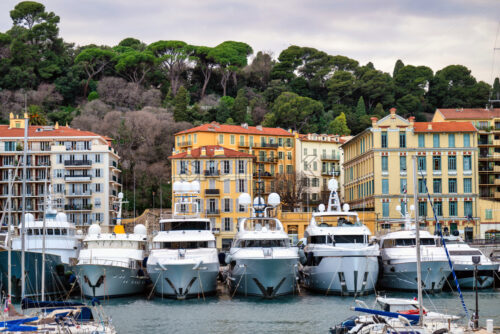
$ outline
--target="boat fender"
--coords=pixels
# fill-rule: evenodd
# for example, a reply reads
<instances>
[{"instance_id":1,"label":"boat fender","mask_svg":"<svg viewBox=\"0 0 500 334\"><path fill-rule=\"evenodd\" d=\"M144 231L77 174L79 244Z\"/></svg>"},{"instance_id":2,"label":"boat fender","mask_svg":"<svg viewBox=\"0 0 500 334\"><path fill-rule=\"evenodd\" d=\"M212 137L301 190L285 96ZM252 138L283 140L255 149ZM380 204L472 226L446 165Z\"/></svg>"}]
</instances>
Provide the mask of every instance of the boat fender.
<instances>
[{"instance_id":1,"label":"boat fender","mask_svg":"<svg viewBox=\"0 0 500 334\"><path fill-rule=\"evenodd\" d=\"M443 334L448 332L448 329L446 328L443 328L439 329L433 332L433 334Z\"/></svg>"},{"instance_id":2,"label":"boat fender","mask_svg":"<svg viewBox=\"0 0 500 334\"><path fill-rule=\"evenodd\" d=\"M300 263L304 265L307 261L307 258L303 249L301 248L300 247L298 251L300 262Z\"/></svg>"},{"instance_id":3,"label":"boat fender","mask_svg":"<svg viewBox=\"0 0 500 334\"><path fill-rule=\"evenodd\" d=\"M230 264L231 262L231 258L232 260L231 254L230 256L229 254L225 256L225 262L226 264Z\"/></svg>"}]
</instances>

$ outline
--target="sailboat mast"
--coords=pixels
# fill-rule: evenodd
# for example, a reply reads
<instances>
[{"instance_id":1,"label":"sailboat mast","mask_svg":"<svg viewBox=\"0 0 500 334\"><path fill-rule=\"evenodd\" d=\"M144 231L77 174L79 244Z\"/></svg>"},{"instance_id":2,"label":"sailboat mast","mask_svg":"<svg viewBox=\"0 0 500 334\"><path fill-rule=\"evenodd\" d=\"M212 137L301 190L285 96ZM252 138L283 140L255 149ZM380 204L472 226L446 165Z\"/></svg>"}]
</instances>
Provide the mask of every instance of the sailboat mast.
<instances>
[{"instance_id":1,"label":"sailboat mast","mask_svg":"<svg viewBox=\"0 0 500 334\"><path fill-rule=\"evenodd\" d=\"M28 137L28 130L29 122L28 115L25 111L24 118L25 122L24 131L24 136L23 159L23 167L22 190L22 206L21 229L21 245L22 249L21 256L21 298L24 299L25 295L25 245L25 233L26 199L26 193L27 163Z\"/></svg>"},{"instance_id":2,"label":"sailboat mast","mask_svg":"<svg viewBox=\"0 0 500 334\"><path fill-rule=\"evenodd\" d=\"M42 271L41 284L42 284L41 289L41 301L45 301L45 274L46 260L45 256L46 244L46 213L48 208L50 208L47 189L47 178L48 176L47 171L47 167L46 169L44 189L44 200L43 211L44 209L43 218L42 241L42 268L41 273Z\"/></svg>"},{"instance_id":3,"label":"sailboat mast","mask_svg":"<svg viewBox=\"0 0 500 334\"><path fill-rule=\"evenodd\" d=\"M414 203L415 229L416 233L416 245L417 267L417 276L418 292L419 314L419 325L422 326L423 324L423 308L422 301L423 303L422 290L422 285L421 268L420 239L419 228L420 230L418 215L418 196L417 173L417 159L416 155L413 155L413 169Z\"/></svg>"},{"instance_id":4,"label":"sailboat mast","mask_svg":"<svg viewBox=\"0 0 500 334\"><path fill-rule=\"evenodd\" d=\"M12 244L11 240L12 238L11 234L12 218L12 187L13 183L12 170L9 169L8 174L8 178L9 182L8 187L8 228L7 237L8 259L8 298L11 299L12 289L11 283L12 281L12 262L11 258Z\"/></svg>"}]
</instances>

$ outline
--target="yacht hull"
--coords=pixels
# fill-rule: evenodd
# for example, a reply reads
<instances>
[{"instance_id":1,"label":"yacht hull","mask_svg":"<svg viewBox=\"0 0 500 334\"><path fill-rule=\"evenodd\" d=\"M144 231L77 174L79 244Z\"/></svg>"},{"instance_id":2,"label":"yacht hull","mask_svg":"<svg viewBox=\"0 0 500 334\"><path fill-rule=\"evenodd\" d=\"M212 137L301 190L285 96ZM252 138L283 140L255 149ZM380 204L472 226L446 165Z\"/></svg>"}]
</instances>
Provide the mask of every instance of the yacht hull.
<instances>
[{"instance_id":1,"label":"yacht hull","mask_svg":"<svg viewBox=\"0 0 500 334\"><path fill-rule=\"evenodd\" d=\"M282 295L293 294L297 292L298 258L267 258L249 259L245 259L234 259L234 263L230 265L229 277L230 276L231 291L243 295L258 296L267 298L271 298Z\"/></svg>"},{"instance_id":2,"label":"yacht hull","mask_svg":"<svg viewBox=\"0 0 500 334\"><path fill-rule=\"evenodd\" d=\"M416 262L402 262L400 263L392 263L390 264L384 263L383 268L383 273L382 277L379 281L382 288L392 290L416 291L418 287L417 282L417 266ZM451 272L447 261L422 261L421 266L422 287L424 291L436 292L440 292L446 282L447 278Z\"/></svg>"},{"instance_id":3,"label":"yacht hull","mask_svg":"<svg viewBox=\"0 0 500 334\"><path fill-rule=\"evenodd\" d=\"M178 299L182 299L212 295L216 293L217 287L217 277L219 273L219 263L205 263L197 264L193 262L189 263L153 264L148 264L147 270L152 282L153 282L155 294L170 298Z\"/></svg>"},{"instance_id":4,"label":"yacht hull","mask_svg":"<svg viewBox=\"0 0 500 334\"><path fill-rule=\"evenodd\" d=\"M87 264L76 265L76 270L81 290L83 295L90 298L115 297L138 294L144 291L146 280L145 275L139 276L138 270L129 268L109 265Z\"/></svg>"},{"instance_id":5,"label":"yacht hull","mask_svg":"<svg viewBox=\"0 0 500 334\"><path fill-rule=\"evenodd\" d=\"M45 264L45 292L47 295L64 294L69 285L69 276L64 275L69 268L67 264L62 263L60 256L52 254L45 254L46 263ZM42 253L26 251L25 256L26 285L25 292L25 297L36 297L41 295L42 275ZM21 262L22 252L16 250L11 252L11 260L12 268L11 272L12 278L12 298L21 298ZM8 287L8 251L4 250L0 252L0 265L2 289L7 291Z\"/></svg>"},{"instance_id":6,"label":"yacht hull","mask_svg":"<svg viewBox=\"0 0 500 334\"><path fill-rule=\"evenodd\" d=\"M473 289L475 287L474 278L474 264L466 265L460 264L458 265L454 264L454 269L457 276L457 279L461 288L469 289ZM492 264L490 265L479 265L478 267L477 280L478 288L482 289L491 287L494 282L494 272L498 269L498 264ZM453 282L453 277L451 274L449 280Z\"/></svg>"},{"instance_id":7,"label":"yacht hull","mask_svg":"<svg viewBox=\"0 0 500 334\"><path fill-rule=\"evenodd\" d=\"M378 258L375 256L367 257L369 256L329 257L324 256L321 260L319 264L315 266L305 266L303 270L304 286L310 290L327 294L356 295L370 294L374 292L378 277L379 269Z\"/></svg>"}]
</instances>

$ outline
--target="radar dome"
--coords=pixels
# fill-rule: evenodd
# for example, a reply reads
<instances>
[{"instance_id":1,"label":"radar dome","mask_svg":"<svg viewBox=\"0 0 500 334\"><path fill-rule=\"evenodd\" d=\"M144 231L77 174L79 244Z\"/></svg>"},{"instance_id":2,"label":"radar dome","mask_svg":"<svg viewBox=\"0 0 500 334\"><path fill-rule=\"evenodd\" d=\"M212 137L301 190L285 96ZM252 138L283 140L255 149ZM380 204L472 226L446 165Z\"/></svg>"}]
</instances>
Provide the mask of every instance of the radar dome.
<instances>
[{"instance_id":1,"label":"radar dome","mask_svg":"<svg viewBox=\"0 0 500 334\"><path fill-rule=\"evenodd\" d=\"M238 204L240 205L247 206L251 205L252 201L250 195L247 193L241 193L238 198Z\"/></svg>"},{"instance_id":2,"label":"radar dome","mask_svg":"<svg viewBox=\"0 0 500 334\"><path fill-rule=\"evenodd\" d=\"M35 219L34 215L30 213L26 213L28 214L25 214L25 223L34 223Z\"/></svg>"},{"instance_id":3,"label":"radar dome","mask_svg":"<svg viewBox=\"0 0 500 334\"><path fill-rule=\"evenodd\" d=\"M350 209L350 207L348 203L344 203L343 207L342 207L344 212L348 212Z\"/></svg>"},{"instance_id":4,"label":"radar dome","mask_svg":"<svg viewBox=\"0 0 500 334\"><path fill-rule=\"evenodd\" d=\"M324 212L325 210L325 206L322 202L318 207L318 211L320 212Z\"/></svg>"},{"instance_id":5,"label":"radar dome","mask_svg":"<svg viewBox=\"0 0 500 334\"><path fill-rule=\"evenodd\" d=\"M134 227L134 234L137 234L146 235L147 233L146 227L142 224L139 224Z\"/></svg>"},{"instance_id":6,"label":"radar dome","mask_svg":"<svg viewBox=\"0 0 500 334\"><path fill-rule=\"evenodd\" d=\"M192 182L191 183L191 190L194 192L200 192L200 185L199 181L194 181Z\"/></svg>"},{"instance_id":7,"label":"radar dome","mask_svg":"<svg viewBox=\"0 0 500 334\"><path fill-rule=\"evenodd\" d=\"M119 199L123 199L124 196L122 192L120 192L119 191L118 196Z\"/></svg>"},{"instance_id":8,"label":"radar dome","mask_svg":"<svg viewBox=\"0 0 500 334\"><path fill-rule=\"evenodd\" d=\"M61 212L57 213L56 217L56 221L61 223L63 222L67 222L67 217L65 213Z\"/></svg>"},{"instance_id":9,"label":"radar dome","mask_svg":"<svg viewBox=\"0 0 500 334\"><path fill-rule=\"evenodd\" d=\"M253 202L255 207L258 208L264 208L265 206L265 202L263 198L258 196L254 198L254 202Z\"/></svg>"},{"instance_id":10,"label":"radar dome","mask_svg":"<svg viewBox=\"0 0 500 334\"><path fill-rule=\"evenodd\" d=\"M328 189L331 191L337 191L338 189L338 184L337 180L332 178L332 179L329 180L328 185Z\"/></svg>"},{"instance_id":11,"label":"radar dome","mask_svg":"<svg viewBox=\"0 0 500 334\"><path fill-rule=\"evenodd\" d=\"M97 235L101 233L101 229L99 225L97 224L93 224L89 227L88 232L88 234L91 235Z\"/></svg>"},{"instance_id":12,"label":"radar dome","mask_svg":"<svg viewBox=\"0 0 500 334\"><path fill-rule=\"evenodd\" d=\"M173 191L176 192L180 192L181 190L181 182L179 181L175 181L173 185Z\"/></svg>"},{"instance_id":13,"label":"radar dome","mask_svg":"<svg viewBox=\"0 0 500 334\"><path fill-rule=\"evenodd\" d=\"M268 197L268 204L274 207L278 206L280 203L281 202L279 194L275 193L270 193Z\"/></svg>"}]
</instances>

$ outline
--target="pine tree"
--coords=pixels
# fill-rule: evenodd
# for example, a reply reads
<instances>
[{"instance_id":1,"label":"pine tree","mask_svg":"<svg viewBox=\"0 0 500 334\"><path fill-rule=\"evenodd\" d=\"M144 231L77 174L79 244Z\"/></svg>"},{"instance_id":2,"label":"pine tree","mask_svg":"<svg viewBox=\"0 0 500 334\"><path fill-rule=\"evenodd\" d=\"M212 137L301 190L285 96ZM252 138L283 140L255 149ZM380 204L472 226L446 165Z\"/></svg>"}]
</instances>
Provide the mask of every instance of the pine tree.
<instances>
[{"instance_id":1,"label":"pine tree","mask_svg":"<svg viewBox=\"0 0 500 334\"><path fill-rule=\"evenodd\" d=\"M173 100L174 112L173 111L175 121L178 122L183 121L190 122L191 118L188 111L189 102L190 100L188 92L182 85Z\"/></svg>"},{"instance_id":2,"label":"pine tree","mask_svg":"<svg viewBox=\"0 0 500 334\"><path fill-rule=\"evenodd\" d=\"M399 59L398 59L395 64L393 72L393 78L395 78L399 71L399 70L405 66L403 62Z\"/></svg>"},{"instance_id":3,"label":"pine tree","mask_svg":"<svg viewBox=\"0 0 500 334\"><path fill-rule=\"evenodd\" d=\"M238 90L237 95L234 101L233 110L233 118L235 123L238 124L245 122L247 113L247 108L249 103L248 100L245 95L245 91L242 87L242 89Z\"/></svg>"},{"instance_id":4,"label":"pine tree","mask_svg":"<svg viewBox=\"0 0 500 334\"><path fill-rule=\"evenodd\" d=\"M347 125L346 117L344 113L343 112L333 120L330 124L330 130L329 132L333 134L344 135L349 135L351 131L350 130Z\"/></svg>"},{"instance_id":5,"label":"pine tree","mask_svg":"<svg viewBox=\"0 0 500 334\"><path fill-rule=\"evenodd\" d=\"M363 97L361 96L358 101L355 111L355 113L357 117L361 117L366 115L366 109Z\"/></svg>"}]
</instances>

